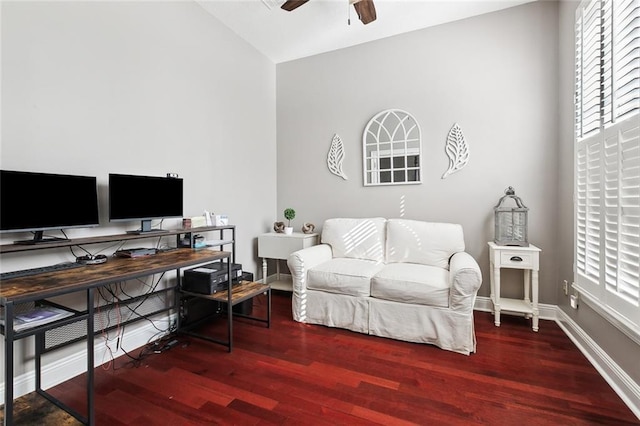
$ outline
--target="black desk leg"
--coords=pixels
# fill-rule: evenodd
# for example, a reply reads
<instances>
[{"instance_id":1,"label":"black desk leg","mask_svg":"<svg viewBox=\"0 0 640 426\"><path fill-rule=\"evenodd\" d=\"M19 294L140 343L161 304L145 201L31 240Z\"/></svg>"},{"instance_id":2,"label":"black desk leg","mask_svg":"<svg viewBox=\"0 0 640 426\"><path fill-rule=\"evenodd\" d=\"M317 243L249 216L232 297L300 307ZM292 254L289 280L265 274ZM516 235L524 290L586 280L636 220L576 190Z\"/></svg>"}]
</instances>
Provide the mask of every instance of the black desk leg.
<instances>
[{"instance_id":1,"label":"black desk leg","mask_svg":"<svg viewBox=\"0 0 640 426\"><path fill-rule=\"evenodd\" d=\"M233 280L232 276L231 259L229 258L227 259L228 273L227 275L228 279L228 302L227 306L228 320L228 351L232 353L233 341L233 316L232 293L232 284Z\"/></svg>"},{"instance_id":2,"label":"black desk leg","mask_svg":"<svg viewBox=\"0 0 640 426\"><path fill-rule=\"evenodd\" d=\"M37 392L40 393L42 390L42 362L41 358L44 351L45 341L45 332L40 332L35 335L35 360L36 378L35 387Z\"/></svg>"},{"instance_id":3,"label":"black desk leg","mask_svg":"<svg viewBox=\"0 0 640 426\"><path fill-rule=\"evenodd\" d=\"M267 297L268 301L267 306L267 327L270 328L271 320L271 288L269 288L267 292Z\"/></svg>"},{"instance_id":4,"label":"black desk leg","mask_svg":"<svg viewBox=\"0 0 640 426\"><path fill-rule=\"evenodd\" d=\"M176 273L177 284L174 290L174 304L175 308L174 309L176 313L176 328L175 330L177 334L180 331L181 327L181 317L183 313L182 308L181 294L182 284L181 270L177 268Z\"/></svg>"},{"instance_id":5,"label":"black desk leg","mask_svg":"<svg viewBox=\"0 0 640 426\"><path fill-rule=\"evenodd\" d=\"M7 302L4 308L5 340L5 394L4 417L4 425L9 426L13 425L13 402L14 380L13 358L14 334L13 325L14 309L13 302Z\"/></svg>"},{"instance_id":6,"label":"black desk leg","mask_svg":"<svg viewBox=\"0 0 640 426\"><path fill-rule=\"evenodd\" d=\"M87 413L88 425L92 426L95 425L94 402L94 289L90 287L87 291L87 311L88 315L87 320Z\"/></svg>"}]
</instances>

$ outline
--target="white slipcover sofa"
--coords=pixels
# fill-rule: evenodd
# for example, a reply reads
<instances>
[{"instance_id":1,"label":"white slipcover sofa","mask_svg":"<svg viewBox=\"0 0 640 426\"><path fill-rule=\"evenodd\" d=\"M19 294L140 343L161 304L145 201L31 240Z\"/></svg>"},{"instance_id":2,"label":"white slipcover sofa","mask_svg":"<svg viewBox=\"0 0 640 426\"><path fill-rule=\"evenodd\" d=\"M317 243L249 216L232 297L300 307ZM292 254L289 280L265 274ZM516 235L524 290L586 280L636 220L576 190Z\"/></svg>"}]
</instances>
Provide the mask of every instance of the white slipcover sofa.
<instances>
[{"instance_id":1,"label":"white slipcover sofa","mask_svg":"<svg viewBox=\"0 0 640 426\"><path fill-rule=\"evenodd\" d=\"M433 344L443 349L468 355L476 349L473 315L475 299L482 280L480 269L475 259L466 253L462 227L458 224L436 223L402 219L368 218L336 218L325 221L322 229L321 244L291 253L288 264L293 280L292 310L294 321L343 328L358 332L407 341Z\"/></svg>"}]
</instances>

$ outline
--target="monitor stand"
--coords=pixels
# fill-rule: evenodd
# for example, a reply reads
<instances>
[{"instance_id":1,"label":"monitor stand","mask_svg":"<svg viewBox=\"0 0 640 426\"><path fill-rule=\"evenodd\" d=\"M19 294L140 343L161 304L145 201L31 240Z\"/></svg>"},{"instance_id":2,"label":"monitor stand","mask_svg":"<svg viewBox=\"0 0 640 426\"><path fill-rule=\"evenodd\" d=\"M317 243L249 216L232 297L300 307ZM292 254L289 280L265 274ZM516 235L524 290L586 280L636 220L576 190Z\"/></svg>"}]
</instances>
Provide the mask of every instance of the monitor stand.
<instances>
[{"instance_id":1,"label":"monitor stand","mask_svg":"<svg viewBox=\"0 0 640 426\"><path fill-rule=\"evenodd\" d=\"M62 241L68 241L68 238L58 237L44 237L43 234L44 231L35 231L33 239L25 240L20 240L12 242L17 245L32 245L39 244L54 243Z\"/></svg>"},{"instance_id":2,"label":"monitor stand","mask_svg":"<svg viewBox=\"0 0 640 426\"><path fill-rule=\"evenodd\" d=\"M148 235L158 234L162 234L167 233L170 231L159 229L152 229L151 226L151 220L142 220L141 222L141 226L139 230L131 231L127 231L127 234L135 234L140 235L145 234L143 235L150 234Z\"/></svg>"}]
</instances>

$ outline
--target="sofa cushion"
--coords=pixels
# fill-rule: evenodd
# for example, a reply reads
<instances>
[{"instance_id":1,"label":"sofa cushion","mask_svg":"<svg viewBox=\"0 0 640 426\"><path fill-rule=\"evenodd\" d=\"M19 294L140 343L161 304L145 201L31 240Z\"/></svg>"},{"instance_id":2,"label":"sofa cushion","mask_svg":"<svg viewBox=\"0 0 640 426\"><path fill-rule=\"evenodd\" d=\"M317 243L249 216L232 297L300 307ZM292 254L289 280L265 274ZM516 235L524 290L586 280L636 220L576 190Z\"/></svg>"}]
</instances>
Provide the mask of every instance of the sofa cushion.
<instances>
[{"instance_id":1,"label":"sofa cushion","mask_svg":"<svg viewBox=\"0 0 640 426\"><path fill-rule=\"evenodd\" d=\"M371 278L382 269L384 265L380 263L368 260L341 258L336 258L309 269L307 279L307 288L315 290L320 290L328 292L357 296L370 296Z\"/></svg>"},{"instance_id":2,"label":"sofa cushion","mask_svg":"<svg viewBox=\"0 0 640 426\"><path fill-rule=\"evenodd\" d=\"M386 265L383 269L374 276L371 282L371 296L376 298L399 302L441 307L448 308L449 300L449 271L443 268L417 264L395 263Z\"/></svg>"},{"instance_id":3,"label":"sofa cushion","mask_svg":"<svg viewBox=\"0 0 640 426\"><path fill-rule=\"evenodd\" d=\"M443 268L448 268L450 257L455 253L464 251L465 247L462 226L458 224L442 223L434 223L402 219L388 219L387 224L387 263L394 263L398 262L415 263Z\"/></svg>"},{"instance_id":4,"label":"sofa cushion","mask_svg":"<svg viewBox=\"0 0 640 426\"><path fill-rule=\"evenodd\" d=\"M331 245L334 258L346 258L363 259L382 262L385 260L385 227L386 219L382 218L336 218L326 220L323 225L321 242Z\"/></svg>"}]
</instances>

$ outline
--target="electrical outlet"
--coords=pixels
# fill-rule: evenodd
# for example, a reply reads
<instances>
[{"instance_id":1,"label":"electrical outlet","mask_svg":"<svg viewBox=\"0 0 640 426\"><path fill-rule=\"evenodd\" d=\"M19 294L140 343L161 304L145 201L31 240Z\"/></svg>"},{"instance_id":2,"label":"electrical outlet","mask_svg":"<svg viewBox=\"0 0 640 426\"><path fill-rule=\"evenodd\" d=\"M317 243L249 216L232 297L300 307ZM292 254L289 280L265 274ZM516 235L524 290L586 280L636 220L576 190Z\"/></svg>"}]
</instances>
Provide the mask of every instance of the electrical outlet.
<instances>
[{"instance_id":1,"label":"electrical outlet","mask_svg":"<svg viewBox=\"0 0 640 426\"><path fill-rule=\"evenodd\" d=\"M567 294L568 296L568 282L567 280L563 280L563 291L566 297Z\"/></svg>"}]
</instances>

